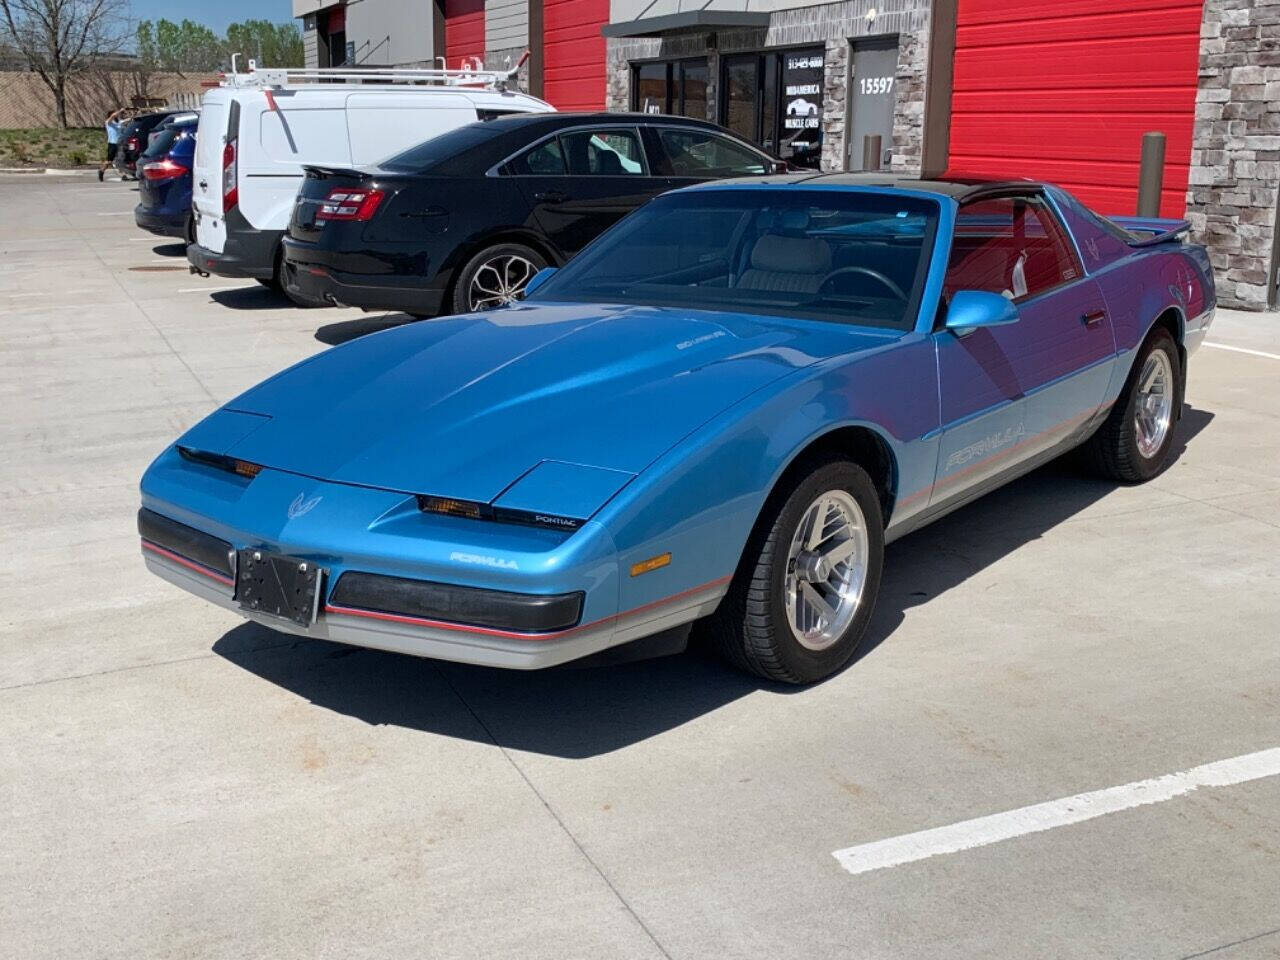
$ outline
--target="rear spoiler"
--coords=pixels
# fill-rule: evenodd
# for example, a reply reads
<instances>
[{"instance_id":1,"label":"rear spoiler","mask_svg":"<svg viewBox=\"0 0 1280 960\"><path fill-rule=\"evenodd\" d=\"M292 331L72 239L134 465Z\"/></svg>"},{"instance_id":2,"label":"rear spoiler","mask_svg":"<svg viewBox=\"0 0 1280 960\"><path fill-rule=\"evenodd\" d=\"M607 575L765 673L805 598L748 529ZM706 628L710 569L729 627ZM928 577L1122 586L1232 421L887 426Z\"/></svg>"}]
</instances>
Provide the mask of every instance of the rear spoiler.
<instances>
[{"instance_id":1,"label":"rear spoiler","mask_svg":"<svg viewBox=\"0 0 1280 960\"><path fill-rule=\"evenodd\" d=\"M309 179L324 179L336 177L344 177L354 179L359 179L365 175L361 171L350 168L333 167L314 165L303 165L304 178Z\"/></svg>"},{"instance_id":2,"label":"rear spoiler","mask_svg":"<svg viewBox=\"0 0 1280 960\"><path fill-rule=\"evenodd\" d=\"M1111 221L1135 236L1128 242L1130 246L1143 247L1173 241L1191 229L1191 224L1186 220L1162 218L1128 217L1111 217Z\"/></svg>"}]
</instances>

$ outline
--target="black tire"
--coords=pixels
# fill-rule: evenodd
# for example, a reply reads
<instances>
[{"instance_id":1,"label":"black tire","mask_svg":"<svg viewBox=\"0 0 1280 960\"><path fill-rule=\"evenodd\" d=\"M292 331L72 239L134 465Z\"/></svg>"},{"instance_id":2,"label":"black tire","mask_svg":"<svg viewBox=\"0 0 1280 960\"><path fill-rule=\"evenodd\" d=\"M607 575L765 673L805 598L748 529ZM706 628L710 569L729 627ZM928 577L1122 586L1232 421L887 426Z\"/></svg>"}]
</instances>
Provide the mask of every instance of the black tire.
<instances>
[{"instance_id":1,"label":"black tire","mask_svg":"<svg viewBox=\"0 0 1280 960\"><path fill-rule=\"evenodd\" d=\"M1095 470L1107 478L1126 483L1144 482L1155 477L1168 466L1178 417L1181 409L1183 382L1179 352L1171 335L1163 328L1156 328L1148 337L1140 349L1121 393L1107 418L1086 444L1086 452ZM1173 404L1169 426L1159 447L1148 457L1139 450L1136 412L1140 396L1139 378L1148 358L1157 351L1163 351L1172 377Z\"/></svg>"},{"instance_id":2,"label":"black tire","mask_svg":"<svg viewBox=\"0 0 1280 960\"><path fill-rule=\"evenodd\" d=\"M878 494L868 474L859 466L849 461L825 461L814 463L808 473L799 479L785 496L772 498L749 540L729 591L706 626L707 632L725 658L739 668L768 679L795 684L809 683L828 677L844 666L857 651L874 609L882 574L884 547L883 521ZM822 493L839 490L850 494L863 514L869 543L863 593L853 619L835 642L821 651L802 646L791 628L786 609L785 586L789 546L808 508Z\"/></svg>"},{"instance_id":3,"label":"black tire","mask_svg":"<svg viewBox=\"0 0 1280 960\"><path fill-rule=\"evenodd\" d=\"M472 256L459 272L454 283L451 298L451 308L454 313L465 313L474 312L469 297L469 291L477 273L489 262L502 257L519 257L529 262L533 268L529 276L548 265L545 257L530 247L516 243L501 243L484 249Z\"/></svg>"}]
</instances>

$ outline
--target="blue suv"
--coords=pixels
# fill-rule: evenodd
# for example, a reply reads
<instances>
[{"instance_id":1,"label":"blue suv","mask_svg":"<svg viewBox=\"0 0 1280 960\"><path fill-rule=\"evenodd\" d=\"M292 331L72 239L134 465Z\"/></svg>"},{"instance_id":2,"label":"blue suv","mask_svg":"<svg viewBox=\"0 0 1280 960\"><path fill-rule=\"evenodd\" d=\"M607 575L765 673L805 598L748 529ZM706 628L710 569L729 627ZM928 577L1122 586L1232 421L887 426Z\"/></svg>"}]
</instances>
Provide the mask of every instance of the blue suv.
<instances>
[{"instance_id":1,"label":"blue suv","mask_svg":"<svg viewBox=\"0 0 1280 960\"><path fill-rule=\"evenodd\" d=\"M158 235L178 238L191 243L194 237L191 208L192 202L192 172L197 126L196 118L163 125L137 163L140 201L135 210L135 220L138 226Z\"/></svg>"}]
</instances>

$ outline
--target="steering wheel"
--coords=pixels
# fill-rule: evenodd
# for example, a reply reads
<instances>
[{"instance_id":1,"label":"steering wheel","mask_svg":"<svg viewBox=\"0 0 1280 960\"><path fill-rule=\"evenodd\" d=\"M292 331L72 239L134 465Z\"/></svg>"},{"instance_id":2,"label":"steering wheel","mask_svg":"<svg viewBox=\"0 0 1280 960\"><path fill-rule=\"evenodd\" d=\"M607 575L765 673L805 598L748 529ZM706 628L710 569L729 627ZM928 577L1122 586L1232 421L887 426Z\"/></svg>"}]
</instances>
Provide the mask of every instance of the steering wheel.
<instances>
[{"instance_id":1,"label":"steering wheel","mask_svg":"<svg viewBox=\"0 0 1280 960\"><path fill-rule=\"evenodd\" d=\"M848 266L835 269L824 278L819 288L820 293L824 291L833 280L842 275L855 273L868 276L882 285L896 298L902 301L906 301L908 297L894 281L882 273L874 269L861 266Z\"/></svg>"}]
</instances>

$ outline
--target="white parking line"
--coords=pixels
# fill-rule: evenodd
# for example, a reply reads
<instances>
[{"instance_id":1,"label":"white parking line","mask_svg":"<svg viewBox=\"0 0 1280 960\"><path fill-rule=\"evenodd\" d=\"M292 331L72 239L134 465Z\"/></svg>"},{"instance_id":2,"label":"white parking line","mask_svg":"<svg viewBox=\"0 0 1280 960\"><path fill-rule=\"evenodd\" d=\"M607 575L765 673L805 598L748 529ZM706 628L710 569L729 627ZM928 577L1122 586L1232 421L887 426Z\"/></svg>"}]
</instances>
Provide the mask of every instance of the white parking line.
<instances>
[{"instance_id":1,"label":"white parking line","mask_svg":"<svg viewBox=\"0 0 1280 960\"><path fill-rule=\"evenodd\" d=\"M1204 346L1266 358L1276 360L1280 360L1280 354L1270 353L1252 349L1205 341Z\"/></svg>"},{"instance_id":2,"label":"white parking line","mask_svg":"<svg viewBox=\"0 0 1280 960\"><path fill-rule=\"evenodd\" d=\"M983 846L1028 834L1066 826L1130 808L1169 800L1203 787L1222 787L1280 774L1280 747L1199 766L1182 772L1077 795L949 825L837 850L832 854L850 874L859 874Z\"/></svg>"},{"instance_id":3,"label":"white parking line","mask_svg":"<svg viewBox=\"0 0 1280 960\"><path fill-rule=\"evenodd\" d=\"M175 292L182 293L193 293L197 292L204 293L209 293L223 291L251 289L243 285L239 286L205 287L193 288L180 288Z\"/></svg>"}]
</instances>

